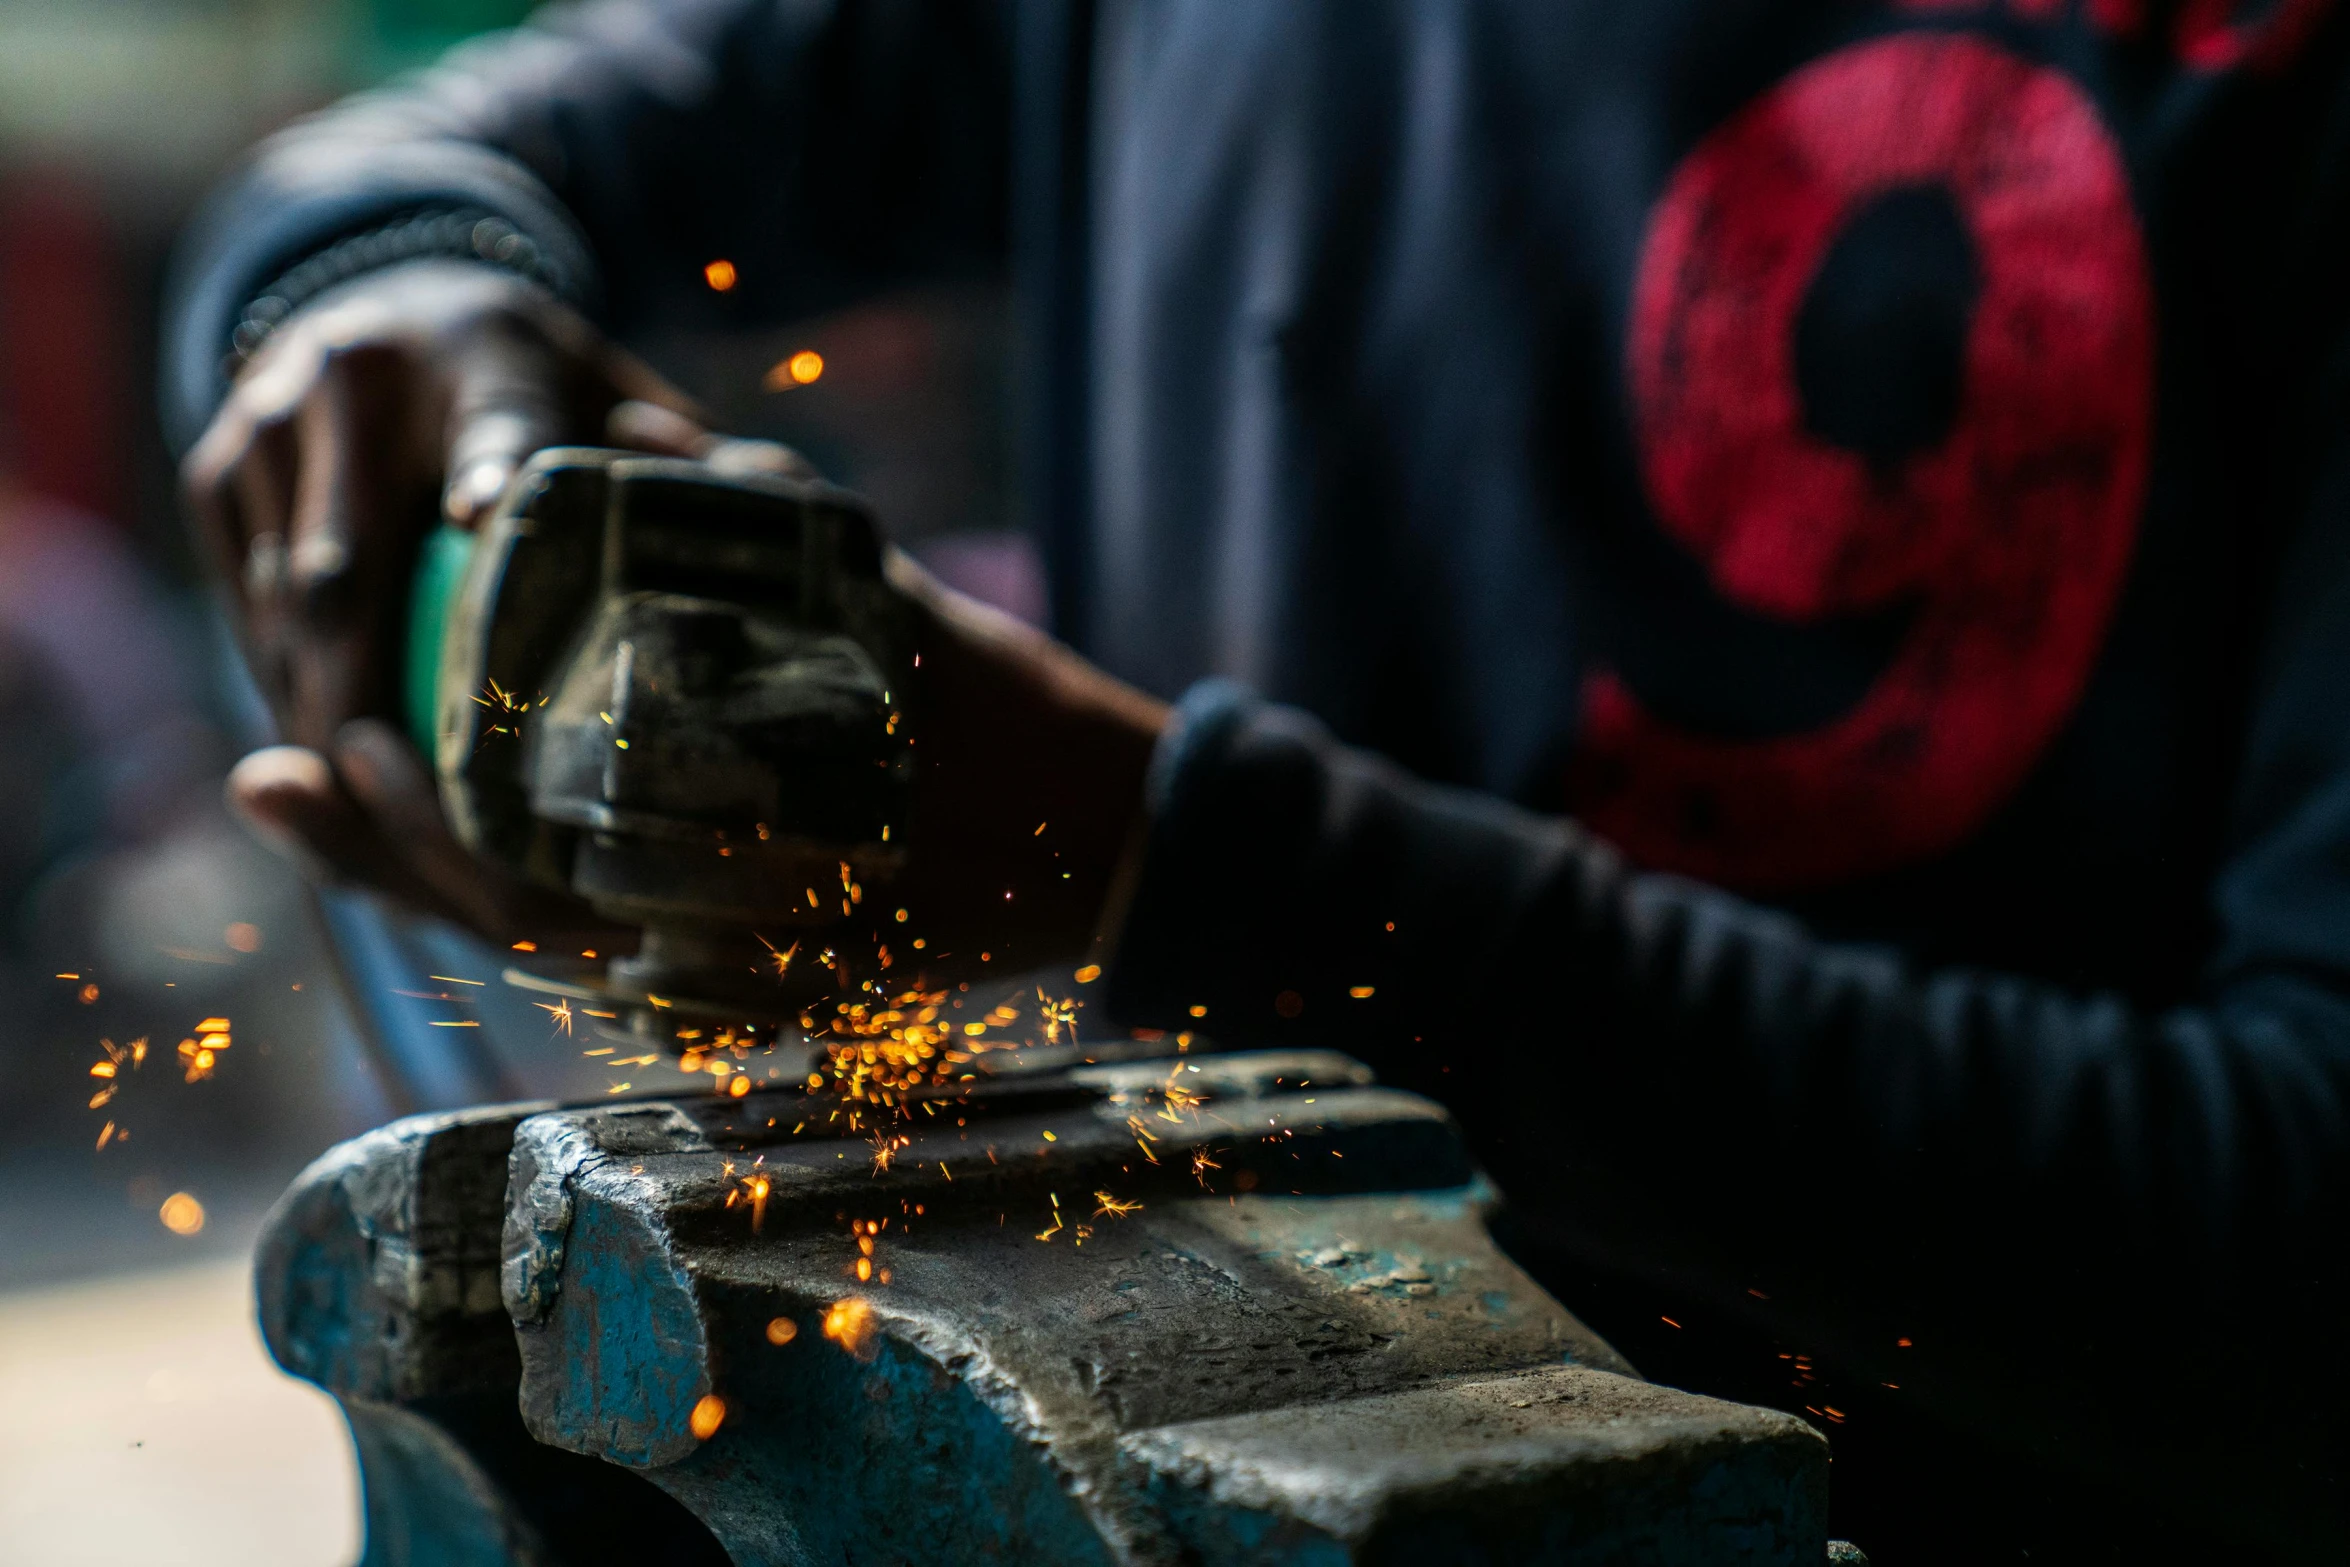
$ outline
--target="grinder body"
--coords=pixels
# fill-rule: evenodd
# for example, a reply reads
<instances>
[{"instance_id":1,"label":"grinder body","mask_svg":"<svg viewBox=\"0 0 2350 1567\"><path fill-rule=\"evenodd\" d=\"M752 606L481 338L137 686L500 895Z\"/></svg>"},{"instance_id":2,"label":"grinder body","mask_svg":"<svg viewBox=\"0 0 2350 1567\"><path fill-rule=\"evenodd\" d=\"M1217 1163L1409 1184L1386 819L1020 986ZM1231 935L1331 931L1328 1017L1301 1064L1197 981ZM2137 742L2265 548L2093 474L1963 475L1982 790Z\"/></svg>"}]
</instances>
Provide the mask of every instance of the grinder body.
<instances>
[{"instance_id":1,"label":"grinder body","mask_svg":"<svg viewBox=\"0 0 2350 1567\"><path fill-rule=\"evenodd\" d=\"M431 750L448 821L466 846L645 932L638 953L614 961L605 994L623 1004L690 999L732 1012L776 995L762 955L851 912L850 900L889 885L905 861L914 755L902 705L913 656L910 606L883 580L881 535L870 511L855 495L818 482L718 473L702 463L586 448L550 448L525 465L456 571L443 543L428 547L420 583L418 629L429 637L429 608L439 604L438 658L431 667Z\"/></svg>"}]
</instances>

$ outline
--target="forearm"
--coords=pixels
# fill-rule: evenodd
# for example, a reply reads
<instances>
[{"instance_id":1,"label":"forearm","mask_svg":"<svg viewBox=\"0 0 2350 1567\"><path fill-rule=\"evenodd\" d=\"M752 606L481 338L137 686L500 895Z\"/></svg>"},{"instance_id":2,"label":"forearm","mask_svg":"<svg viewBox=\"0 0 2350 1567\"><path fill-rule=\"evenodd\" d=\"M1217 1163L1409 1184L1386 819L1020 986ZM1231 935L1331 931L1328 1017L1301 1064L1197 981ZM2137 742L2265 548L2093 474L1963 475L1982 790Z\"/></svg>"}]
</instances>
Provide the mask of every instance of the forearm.
<instances>
[{"instance_id":1,"label":"forearm","mask_svg":"<svg viewBox=\"0 0 2350 1567\"><path fill-rule=\"evenodd\" d=\"M2350 1131L2326 1109L2350 1098L2350 1006L2308 982L2246 981L2201 1007L2150 1015L2111 995L2077 995L2027 976L1917 969L1895 951L1824 942L1791 919L1679 878L1643 873L1574 824L1414 780L1376 758L1340 746L1302 713L1195 692L1156 763L1154 845L1111 975L1111 1006L1140 1024L1199 1028L1229 1043L1317 1043L1351 1051L1451 1102L1521 1202L1534 1207L1579 1182L1637 1191L1659 1223L1658 1254L1727 1249L1888 1275L1887 1235L1914 1236L1920 1286L1935 1290L1996 1259L2061 1257L2109 1280L2144 1266L2216 1305L2332 1265L2329 1235L2342 1210Z\"/></svg>"}]
</instances>

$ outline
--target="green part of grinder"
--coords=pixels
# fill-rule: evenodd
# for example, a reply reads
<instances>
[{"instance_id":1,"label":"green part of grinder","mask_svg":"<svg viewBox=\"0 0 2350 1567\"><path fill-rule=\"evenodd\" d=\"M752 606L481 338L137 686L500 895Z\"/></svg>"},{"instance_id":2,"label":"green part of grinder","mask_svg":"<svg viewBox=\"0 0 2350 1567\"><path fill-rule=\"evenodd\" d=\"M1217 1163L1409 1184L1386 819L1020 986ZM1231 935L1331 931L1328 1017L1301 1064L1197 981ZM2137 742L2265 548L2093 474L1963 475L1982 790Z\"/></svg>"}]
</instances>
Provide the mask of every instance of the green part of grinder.
<instances>
[{"instance_id":1,"label":"green part of grinder","mask_svg":"<svg viewBox=\"0 0 2350 1567\"><path fill-rule=\"evenodd\" d=\"M404 676L404 711L410 736L430 764L436 757L438 692L444 639L451 609L463 584L475 547L475 533L443 523L425 540L411 587Z\"/></svg>"}]
</instances>

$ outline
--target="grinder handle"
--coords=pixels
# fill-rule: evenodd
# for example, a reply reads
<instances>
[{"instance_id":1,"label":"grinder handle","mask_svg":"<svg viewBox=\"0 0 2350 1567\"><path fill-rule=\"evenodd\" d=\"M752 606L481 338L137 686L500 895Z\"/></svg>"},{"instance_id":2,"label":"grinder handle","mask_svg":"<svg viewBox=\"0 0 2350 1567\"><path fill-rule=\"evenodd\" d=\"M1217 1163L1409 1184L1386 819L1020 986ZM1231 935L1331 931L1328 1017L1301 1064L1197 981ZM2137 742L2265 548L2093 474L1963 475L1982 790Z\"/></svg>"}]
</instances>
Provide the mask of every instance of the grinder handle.
<instances>
[{"instance_id":1,"label":"grinder handle","mask_svg":"<svg viewBox=\"0 0 2350 1567\"><path fill-rule=\"evenodd\" d=\"M464 581L476 544L475 532L443 522L423 543L410 587L403 672L403 708L408 734L430 764L437 753L438 690L445 636L453 603Z\"/></svg>"}]
</instances>

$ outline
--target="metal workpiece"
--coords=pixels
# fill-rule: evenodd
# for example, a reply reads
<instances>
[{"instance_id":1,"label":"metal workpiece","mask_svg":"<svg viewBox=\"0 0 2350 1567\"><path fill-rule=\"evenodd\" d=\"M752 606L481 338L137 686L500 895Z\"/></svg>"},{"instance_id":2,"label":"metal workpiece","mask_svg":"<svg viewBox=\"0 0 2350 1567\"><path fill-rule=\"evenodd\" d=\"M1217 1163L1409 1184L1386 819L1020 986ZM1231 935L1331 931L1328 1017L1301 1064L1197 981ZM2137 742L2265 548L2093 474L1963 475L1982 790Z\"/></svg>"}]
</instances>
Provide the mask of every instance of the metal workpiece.
<instances>
[{"instance_id":1,"label":"metal workpiece","mask_svg":"<svg viewBox=\"0 0 2350 1567\"><path fill-rule=\"evenodd\" d=\"M280 1367L332 1394L351 1425L361 1473L366 1567L583 1567L625 1544L641 1563L715 1567L727 1559L701 1526L659 1490L595 1462L536 1443L522 1427L514 1399L520 1368L511 1323L499 1299L498 1278L508 1159L515 1125L551 1105L532 1103L411 1117L334 1148L302 1173L269 1216L256 1252L257 1297L264 1343Z\"/></svg>"},{"instance_id":2,"label":"metal workpiece","mask_svg":"<svg viewBox=\"0 0 2350 1567\"><path fill-rule=\"evenodd\" d=\"M1089 1068L1036 1080L999 1079L913 1106L910 1120L785 1092L549 1111L515 1127L500 1280L519 1350L521 1419L540 1442L642 1473L704 1523L737 1563L1330 1563L1389 1561L1818 1564L1825 1554L1826 1444L1800 1420L1650 1386L1495 1248L1483 1221L1493 1200L1443 1111L1328 1053L1270 1053Z\"/></svg>"}]
</instances>

